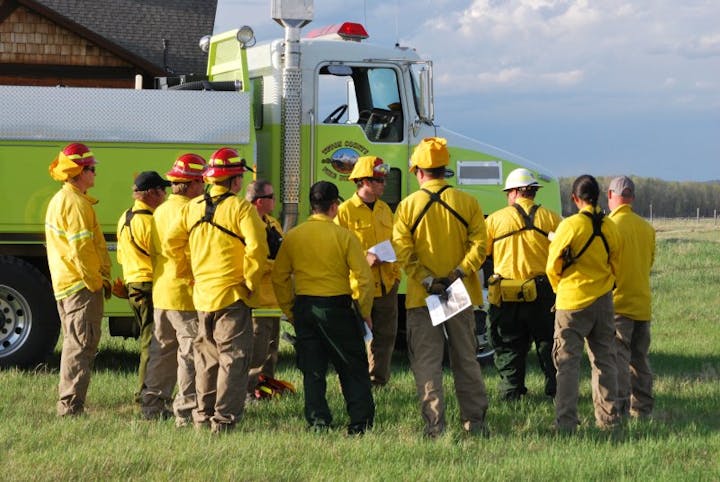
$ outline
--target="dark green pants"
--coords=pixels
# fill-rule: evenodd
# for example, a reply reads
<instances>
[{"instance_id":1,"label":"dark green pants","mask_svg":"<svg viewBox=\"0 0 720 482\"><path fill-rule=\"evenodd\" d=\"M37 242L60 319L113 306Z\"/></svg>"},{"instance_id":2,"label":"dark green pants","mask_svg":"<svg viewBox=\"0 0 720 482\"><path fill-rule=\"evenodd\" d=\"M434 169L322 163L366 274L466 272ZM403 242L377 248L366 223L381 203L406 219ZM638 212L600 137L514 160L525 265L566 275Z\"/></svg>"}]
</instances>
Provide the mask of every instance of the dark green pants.
<instances>
[{"instance_id":1,"label":"dark green pants","mask_svg":"<svg viewBox=\"0 0 720 482\"><path fill-rule=\"evenodd\" d=\"M130 305L139 326L140 358L138 371L139 379L138 389L135 394L135 401L141 404L141 394L145 385L145 378L149 357L149 351L151 342L153 335L153 313L152 290L152 282L132 282L127 284Z\"/></svg>"},{"instance_id":2,"label":"dark green pants","mask_svg":"<svg viewBox=\"0 0 720 482\"><path fill-rule=\"evenodd\" d=\"M323 297L305 296L298 296L293 309L297 339L295 344L298 368L302 371L304 379L305 417L311 426L327 426L331 424L332 417L326 398L326 377L329 361L334 366L339 378L349 417L348 433L360 433L373 425L375 408L371 388L366 350L359 324L352 309L350 296Z\"/></svg>"},{"instance_id":3,"label":"dark green pants","mask_svg":"<svg viewBox=\"0 0 720 482\"><path fill-rule=\"evenodd\" d=\"M525 384L526 362L531 343L534 341L540 367L545 376L545 395L554 396L556 391L556 372L552 358L554 327L554 314L551 310L555 302L555 296L549 283L545 277L536 279L538 296L534 302L502 302L501 306L490 305L489 313L490 334L495 353L495 365L501 377L500 394L503 398L512 400L521 398L527 391Z\"/></svg>"}]
</instances>

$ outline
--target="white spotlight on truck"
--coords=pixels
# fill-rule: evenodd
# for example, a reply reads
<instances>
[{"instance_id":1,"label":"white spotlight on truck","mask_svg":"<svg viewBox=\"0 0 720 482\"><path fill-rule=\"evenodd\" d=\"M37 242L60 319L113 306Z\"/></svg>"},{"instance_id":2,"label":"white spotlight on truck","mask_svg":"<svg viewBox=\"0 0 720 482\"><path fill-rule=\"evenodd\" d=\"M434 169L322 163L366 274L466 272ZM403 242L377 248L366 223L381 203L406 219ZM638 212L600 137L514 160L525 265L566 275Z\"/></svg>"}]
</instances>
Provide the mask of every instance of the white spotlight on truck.
<instances>
[{"instance_id":1,"label":"white spotlight on truck","mask_svg":"<svg viewBox=\"0 0 720 482\"><path fill-rule=\"evenodd\" d=\"M239 28L236 36L239 43L244 47L252 47L256 42L252 28L246 25Z\"/></svg>"},{"instance_id":2,"label":"white spotlight on truck","mask_svg":"<svg viewBox=\"0 0 720 482\"><path fill-rule=\"evenodd\" d=\"M210 35L204 35L199 41L199 47L204 53L208 53L210 45L210 41L211 37Z\"/></svg>"}]
</instances>

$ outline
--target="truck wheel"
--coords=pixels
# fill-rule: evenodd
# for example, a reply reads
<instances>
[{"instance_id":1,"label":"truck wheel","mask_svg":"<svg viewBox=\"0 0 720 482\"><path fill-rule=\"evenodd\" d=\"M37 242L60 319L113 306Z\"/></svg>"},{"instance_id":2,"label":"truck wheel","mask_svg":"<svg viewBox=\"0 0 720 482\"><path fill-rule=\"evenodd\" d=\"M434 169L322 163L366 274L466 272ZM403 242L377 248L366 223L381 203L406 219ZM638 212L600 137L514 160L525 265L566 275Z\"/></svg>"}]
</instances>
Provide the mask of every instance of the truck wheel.
<instances>
[{"instance_id":1,"label":"truck wheel","mask_svg":"<svg viewBox=\"0 0 720 482\"><path fill-rule=\"evenodd\" d=\"M0 256L0 366L27 366L42 362L53 349L58 340L60 324L51 285L46 277L32 265L21 259L9 256Z\"/></svg>"}]
</instances>

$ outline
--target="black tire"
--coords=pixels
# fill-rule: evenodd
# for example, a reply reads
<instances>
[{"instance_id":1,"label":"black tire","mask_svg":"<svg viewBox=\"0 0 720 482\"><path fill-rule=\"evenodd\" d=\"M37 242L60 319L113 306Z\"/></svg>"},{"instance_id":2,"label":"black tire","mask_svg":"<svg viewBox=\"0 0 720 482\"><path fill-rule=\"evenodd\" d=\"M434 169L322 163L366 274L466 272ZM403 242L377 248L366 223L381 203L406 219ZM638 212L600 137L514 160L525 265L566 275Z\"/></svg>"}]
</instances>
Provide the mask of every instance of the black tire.
<instances>
[{"instance_id":1,"label":"black tire","mask_svg":"<svg viewBox=\"0 0 720 482\"><path fill-rule=\"evenodd\" d=\"M59 335L60 323L51 285L46 276L31 264L21 259L10 256L0 256L0 366L14 366L27 367L43 362L56 345Z\"/></svg>"}]
</instances>

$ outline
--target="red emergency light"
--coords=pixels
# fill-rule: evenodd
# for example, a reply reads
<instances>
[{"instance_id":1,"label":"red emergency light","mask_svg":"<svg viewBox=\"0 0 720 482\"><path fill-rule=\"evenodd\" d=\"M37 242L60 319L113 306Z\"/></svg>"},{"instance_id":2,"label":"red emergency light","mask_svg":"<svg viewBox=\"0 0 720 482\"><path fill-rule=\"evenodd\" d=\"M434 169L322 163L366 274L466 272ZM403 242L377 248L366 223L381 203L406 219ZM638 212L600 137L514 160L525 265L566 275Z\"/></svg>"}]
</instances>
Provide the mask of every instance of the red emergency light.
<instances>
[{"instance_id":1,"label":"red emergency light","mask_svg":"<svg viewBox=\"0 0 720 482\"><path fill-rule=\"evenodd\" d=\"M328 36L335 34L345 40L360 41L370 37L362 24L351 22L346 22L341 24L335 24L315 29L309 32L306 36L306 38L318 38Z\"/></svg>"}]
</instances>

